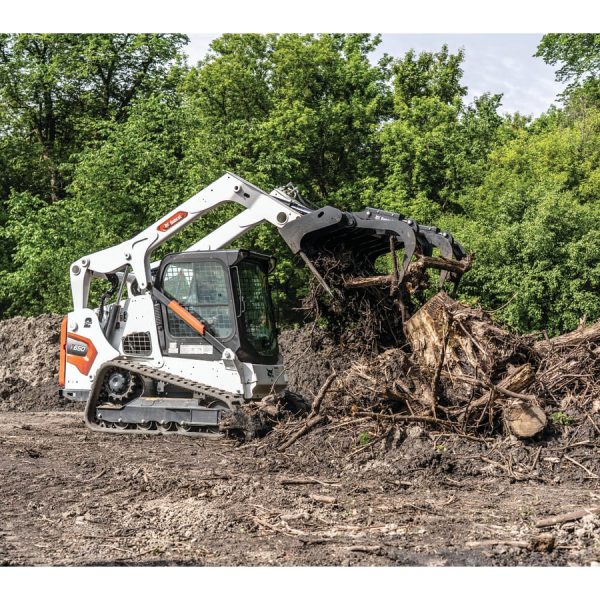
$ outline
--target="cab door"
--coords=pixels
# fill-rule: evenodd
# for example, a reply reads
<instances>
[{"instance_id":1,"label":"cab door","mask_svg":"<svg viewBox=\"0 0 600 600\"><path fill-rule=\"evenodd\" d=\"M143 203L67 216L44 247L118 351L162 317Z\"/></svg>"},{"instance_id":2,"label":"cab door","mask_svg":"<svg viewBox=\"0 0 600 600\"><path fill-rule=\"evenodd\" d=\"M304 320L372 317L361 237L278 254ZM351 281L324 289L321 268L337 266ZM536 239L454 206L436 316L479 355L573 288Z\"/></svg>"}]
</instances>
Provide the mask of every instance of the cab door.
<instances>
[{"instance_id":1,"label":"cab door","mask_svg":"<svg viewBox=\"0 0 600 600\"><path fill-rule=\"evenodd\" d=\"M193 257L175 257L162 270L160 286L163 293L170 298L174 299L194 316L205 324L209 332L224 344L235 337L235 316L229 270L221 260L209 258L201 259ZM166 355L209 360L219 359L220 355L206 340L169 308L162 306L165 344L164 352Z\"/></svg>"}]
</instances>

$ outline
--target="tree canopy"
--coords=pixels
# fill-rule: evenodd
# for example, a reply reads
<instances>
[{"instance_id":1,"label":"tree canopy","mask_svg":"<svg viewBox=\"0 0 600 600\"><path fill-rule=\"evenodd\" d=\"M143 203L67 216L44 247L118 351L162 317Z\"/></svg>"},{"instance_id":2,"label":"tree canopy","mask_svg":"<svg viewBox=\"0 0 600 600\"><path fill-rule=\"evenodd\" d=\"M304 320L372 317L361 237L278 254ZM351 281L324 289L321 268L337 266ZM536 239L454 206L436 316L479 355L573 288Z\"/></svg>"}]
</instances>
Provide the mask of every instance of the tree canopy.
<instances>
[{"instance_id":1,"label":"tree canopy","mask_svg":"<svg viewBox=\"0 0 600 600\"><path fill-rule=\"evenodd\" d=\"M461 297L495 311L498 319L519 331L546 330L554 334L600 315L600 94L596 93L600 66L599 36L588 34L550 34L542 38L536 55L557 68L557 77L566 84L563 108L552 107L537 119L502 113L502 97L491 90L469 103L462 79L463 51L411 52L399 57L372 58L381 38L364 34L226 34L213 41L206 57L196 65L187 65L182 50L187 38L181 35L73 34L0 35L0 316L70 310L69 265L74 259L131 237L229 169L268 190L292 181L311 202L355 211L373 205L451 231L476 257L473 270L462 280ZM298 297L303 293L307 275L272 228L265 226L248 233L238 244L276 254L280 263L274 275L278 303L285 319L297 318ZM225 206L195 224L160 252L183 250L238 209Z\"/></svg>"}]
</instances>

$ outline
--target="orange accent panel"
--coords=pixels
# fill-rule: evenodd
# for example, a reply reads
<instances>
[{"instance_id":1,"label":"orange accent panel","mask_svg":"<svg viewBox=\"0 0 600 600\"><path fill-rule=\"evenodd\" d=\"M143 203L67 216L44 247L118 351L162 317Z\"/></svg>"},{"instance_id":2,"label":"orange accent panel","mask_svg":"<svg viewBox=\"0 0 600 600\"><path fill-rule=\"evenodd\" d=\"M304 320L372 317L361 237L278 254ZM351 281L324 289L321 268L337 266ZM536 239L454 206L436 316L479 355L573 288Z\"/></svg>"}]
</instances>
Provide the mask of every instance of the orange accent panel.
<instances>
[{"instance_id":1,"label":"orange accent panel","mask_svg":"<svg viewBox=\"0 0 600 600\"><path fill-rule=\"evenodd\" d=\"M167 306L188 325L198 332L201 336L205 334L206 326L176 301L172 299Z\"/></svg>"},{"instance_id":2,"label":"orange accent panel","mask_svg":"<svg viewBox=\"0 0 600 600\"><path fill-rule=\"evenodd\" d=\"M83 375L88 375L97 355L97 351L93 343L88 338L72 333L68 333L67 338L67 343L69 338L86 343L88 347L88 350L85 356L67 355L67 362L74 365Z\"/></svg>"},{"instance_id":3,"label":"orange accent panel","mask_svg":"<svg viewBox=\"0 0 600 600\"><path fill-rule=\"evenodd\" d=\"M66 317L61 321L60 338L59 368L58 381L59 387L64 388L65 384L66 374L66 351L67 329L67 324L68 318Z\"/></svg>"}]
</instances>

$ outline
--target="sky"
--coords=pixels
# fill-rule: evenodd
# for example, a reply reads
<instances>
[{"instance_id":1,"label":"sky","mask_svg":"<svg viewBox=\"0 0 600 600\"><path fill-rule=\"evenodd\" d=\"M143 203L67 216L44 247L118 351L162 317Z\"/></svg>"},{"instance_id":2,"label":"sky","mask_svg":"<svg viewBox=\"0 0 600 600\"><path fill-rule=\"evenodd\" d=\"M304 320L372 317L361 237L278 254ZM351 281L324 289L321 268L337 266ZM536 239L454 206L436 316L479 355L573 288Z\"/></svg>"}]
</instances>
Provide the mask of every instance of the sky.
<instances>
[{"instance_id":1,"label":"sky","mask_svg":"<svg viewBox=\"0 0 600 600\"><path fill-rule=\"evenodd\" d=\"M443 43L447 43L451 52L455 52L461 47L465 49L464 74L462 83L468 87L467 102L486 92L503 94L501 112L515 112L536 117L549 108L552 103L557 104L556 96L563 90L563 84L555 83L554 68L545 64L542 59L533 57L542 34L411 34L383 34L382 42L371 58L375 61L385 53L395 56L401 56L412 47L417 52L439 50ZM192 65L205 55L209 42L220 34L188 34L191 42L186 49Z\"/></svg>"}]
</instances>

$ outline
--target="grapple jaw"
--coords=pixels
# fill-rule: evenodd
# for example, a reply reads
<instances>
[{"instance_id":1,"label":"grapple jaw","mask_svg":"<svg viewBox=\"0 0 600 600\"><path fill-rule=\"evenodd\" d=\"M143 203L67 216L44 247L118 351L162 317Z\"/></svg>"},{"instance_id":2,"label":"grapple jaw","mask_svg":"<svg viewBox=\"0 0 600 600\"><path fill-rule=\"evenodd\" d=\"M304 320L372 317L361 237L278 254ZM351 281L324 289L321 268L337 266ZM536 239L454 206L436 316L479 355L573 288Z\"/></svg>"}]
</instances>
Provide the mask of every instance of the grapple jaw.
<instances>
[{"instance_id":1,"label":"grapple jaw","mask_svg":"<svg viewBox=\"0 0 600 600\"><path fill-rule=\"evenodd\" d=\"M468 267L465 262L465 268L456 265L468 260L467 254L461 245L454 240L450 234L433 227L420 225L411 219L403 219L400 214L369 208L361 212L344 212L329 205L310 212L282 227L280 233L295 254L300 255L328 292L328 285L314 263L322 255L338 256L343 253L351 253L354 264L363 268L370 265L373 271L376 259L387 253L392 253L396 272L395 277L398 283L402 281L414 257L433 257L436 248L442 260L431 258L424 264L440 269L440 288L447 280L457 286L463 273ZM403 250L403 259L396 264L396 250Z\"/></svg>"}]
</instances>

